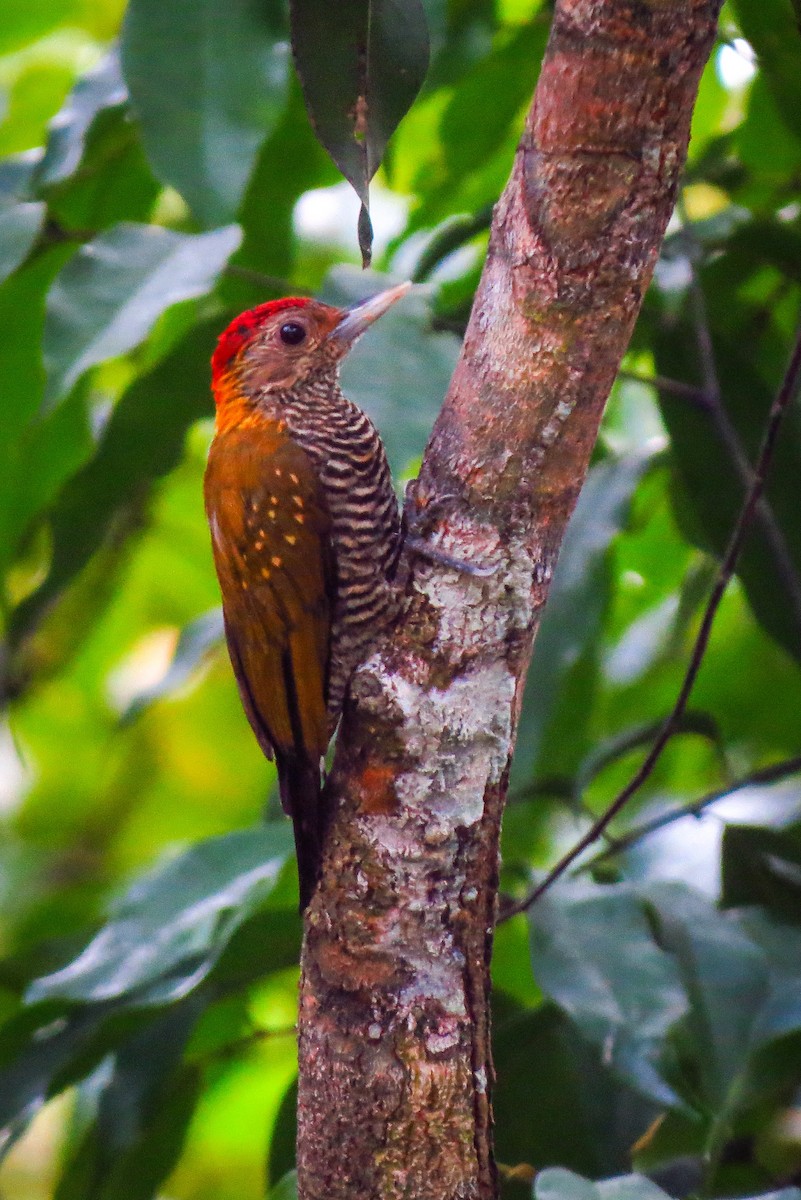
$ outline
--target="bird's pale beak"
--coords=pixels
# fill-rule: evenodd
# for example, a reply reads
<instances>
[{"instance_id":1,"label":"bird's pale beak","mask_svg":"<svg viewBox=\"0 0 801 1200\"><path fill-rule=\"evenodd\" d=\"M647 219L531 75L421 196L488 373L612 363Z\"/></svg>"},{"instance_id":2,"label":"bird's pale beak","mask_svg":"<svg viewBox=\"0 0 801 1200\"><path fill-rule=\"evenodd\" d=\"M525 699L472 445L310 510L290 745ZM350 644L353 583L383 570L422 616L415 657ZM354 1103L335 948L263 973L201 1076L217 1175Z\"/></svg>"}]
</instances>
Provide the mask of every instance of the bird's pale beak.
<instances>
[{"instance_id":1,"label":"bird's pale beak","mask_svg":"<svg viewBox=\"0 0 801 1200\"><path fill-rule=\"evenodd\" d=\"M409 291L412 282L406 282L385 290L347 309L343 317L329 334L330 340L341 345L343 352L351 347L366 329Z\"/></svg>"}]
</instances>

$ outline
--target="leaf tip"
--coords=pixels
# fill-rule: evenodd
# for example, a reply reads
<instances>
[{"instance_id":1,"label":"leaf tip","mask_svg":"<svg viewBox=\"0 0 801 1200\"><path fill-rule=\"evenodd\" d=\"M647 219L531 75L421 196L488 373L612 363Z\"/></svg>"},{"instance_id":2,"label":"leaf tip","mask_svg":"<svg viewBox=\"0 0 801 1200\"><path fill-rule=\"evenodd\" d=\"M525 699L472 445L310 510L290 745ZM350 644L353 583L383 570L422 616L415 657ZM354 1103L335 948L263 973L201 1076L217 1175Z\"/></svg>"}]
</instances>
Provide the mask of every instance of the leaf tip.
<instances>
[{"instance_id":1,"label":"leaf tip","mask_svg":"<svg viewBox=\"0 0 801 1200\"><path fill-rule=\"evenodd\" d=\"M367 207L363 202L360 209L357 228L359 247L361 252L363 269L367 269L370 265L372 260L373 227Z\"/></svg>"}]
</instances>

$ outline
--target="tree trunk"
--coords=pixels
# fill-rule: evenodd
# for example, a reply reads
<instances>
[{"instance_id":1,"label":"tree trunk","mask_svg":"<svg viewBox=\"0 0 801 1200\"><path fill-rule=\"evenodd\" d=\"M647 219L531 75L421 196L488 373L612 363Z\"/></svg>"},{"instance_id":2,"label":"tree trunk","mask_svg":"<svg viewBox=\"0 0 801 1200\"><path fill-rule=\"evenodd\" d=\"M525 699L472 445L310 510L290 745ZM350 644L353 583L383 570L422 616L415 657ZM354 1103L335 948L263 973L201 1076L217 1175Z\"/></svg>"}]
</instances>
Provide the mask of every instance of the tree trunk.
<instances>
[{"instance_id":1,"label":"tree trunk","mask_svg":"<svg viewBox=\"0 0 801 1200\"><path fill-rule=\"evenodd\" d=\"M558 0L541 74L510 179L495 212L488 257L457 368L427 450L412 506L420 534L453 556L497 569L489 578L477 578L415 560L408 607L391 637L354 678L330 783L332 815L322 882L307 915L300 998L298 1171L300 1200L490 1200L498 1194L492 1147L489 969L497 893L499 829L514 735L535 632L565 528L584 478L604 405L635 322L675 200L699 78L713 40L720 0Z\"/></svg>"}]
</instances>

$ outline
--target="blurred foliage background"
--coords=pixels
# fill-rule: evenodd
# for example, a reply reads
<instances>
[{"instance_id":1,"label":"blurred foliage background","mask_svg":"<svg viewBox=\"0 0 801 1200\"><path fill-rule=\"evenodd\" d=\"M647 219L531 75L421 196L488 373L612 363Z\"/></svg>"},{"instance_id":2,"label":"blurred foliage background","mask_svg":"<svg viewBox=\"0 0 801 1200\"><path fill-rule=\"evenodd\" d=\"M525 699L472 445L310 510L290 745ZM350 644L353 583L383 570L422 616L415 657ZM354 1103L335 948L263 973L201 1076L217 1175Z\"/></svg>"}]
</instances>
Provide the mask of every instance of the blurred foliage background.
<instances>
[{"instance_id":1,"label":"blurred foliage background","mask_svg":"<svg viewBox=\"0 0 801 1200\"><path fill-rule=\"evenodd\" d=\"M11 1200L241 1200L292 1195L294 1038L299 930L289 832L278 813L272 767L262 759L242 714L224 649L200 486L212 425L207 363L217 334L237 310L279 294L312 292L342 302L409 275L423 286L375 329L347 363L345 388L380 424L399 483L414 474L456 356L484 254L492 206L506 181L550 25L542 0L426 0L431 60L422 90L390 143L372 189L373 275L362 274L355 227L360 202L314 137L290 58L288 14L278 0L130 0L3 0L0 39L0 578L2 594L0 769L0 1195ZM547 1200L776 1193L796 1196L801 1164L801 408L796 404L784 429L766 496L735 580L726 596L687 716L647 784L596 851L524 917L500 925L495 954L496 1126L506 1197L535 1192ZM701 86L684 188L642 316L610 402L590 476L569 532L534 656L503 839L503 889L521 896L626 783L673 702L794 334L801 300L801 38L790 0L731 0ZM307 40L304 84L335 47ZM419 15L404 50L425 71ZM635 1170L653 1178L602 1184L589 1182ZM313 21L316 4L304 0L294 15Z\"/></svg>"}]
</instances>

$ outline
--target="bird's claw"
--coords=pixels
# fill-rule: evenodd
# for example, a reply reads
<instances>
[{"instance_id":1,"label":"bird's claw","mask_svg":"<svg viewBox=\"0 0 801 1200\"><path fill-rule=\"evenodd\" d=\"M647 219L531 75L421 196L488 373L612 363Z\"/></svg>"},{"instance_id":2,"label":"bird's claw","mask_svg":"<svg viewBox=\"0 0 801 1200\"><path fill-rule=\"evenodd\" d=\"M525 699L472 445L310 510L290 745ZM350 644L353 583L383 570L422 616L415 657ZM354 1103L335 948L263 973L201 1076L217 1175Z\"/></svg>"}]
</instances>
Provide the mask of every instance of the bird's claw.
<instances>
[{"instance_id":1,"label":"bird's claw","mask_svg":"<svg viewBox=\"0 0 801 1200\"><path fill-rule=\"evenodd\" d=\"M408 551L430 561L476 578L487 578L496 573L499 566L475 564L447 553L430 544L421 538L407 534L404 543L404 548Z\"/></svg>"}]
</instances>

